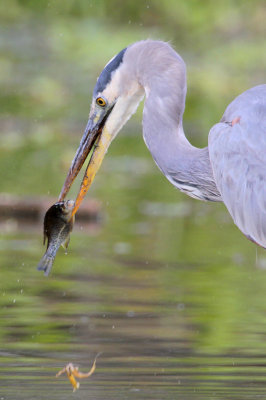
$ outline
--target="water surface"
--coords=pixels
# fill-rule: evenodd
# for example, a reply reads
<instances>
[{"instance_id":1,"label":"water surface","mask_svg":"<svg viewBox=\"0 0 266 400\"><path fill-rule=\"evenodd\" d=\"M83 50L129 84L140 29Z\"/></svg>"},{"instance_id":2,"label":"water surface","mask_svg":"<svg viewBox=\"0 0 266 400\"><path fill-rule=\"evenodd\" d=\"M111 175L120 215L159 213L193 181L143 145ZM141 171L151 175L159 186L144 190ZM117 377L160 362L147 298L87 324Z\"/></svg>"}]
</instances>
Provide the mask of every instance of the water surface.
<instances>
[{"instance_id":1,"label":"water surface","mask_svg":"<svg viewBox=\"0 0 266 400\"><path fill-rule=\"evenodd\" d=\"M219 241L220 235L230 235L234 228L229 225L212 232L212 238L208 244L194 239L199 233L191 215L207 212L206 205L189 201L190 215L169 217L165 216L173 206L169 203L161 203L161 214L157 211L153 216L147 209L156 210L159 204L146 201L145 207L139 207L137 222L129 216L114 220L122 232L119 240L113 233L112 219L104 222L94 236L83 231L74 231L68 255L59 252L51 275L47 279L35 269L38 259L42 255L41 235L20 232L3 234L1 238L1 335L0 386L2 399L61 399L72 398L72 389L66 376L56 379L55 375L67 362L72 362L85 372L89 370L96 354L101 352L94 375L82 382L75 398L109 399L244 399L265 398L266 350L265 340L266 324L265 312L266 272L255 265L255 249L247 244L246 249ZM217 222L223 210L215 207L216 212L203 219L207 229ZM217 241L217 249L208 249L211 241Z\"/></svg>"}]
</instances>

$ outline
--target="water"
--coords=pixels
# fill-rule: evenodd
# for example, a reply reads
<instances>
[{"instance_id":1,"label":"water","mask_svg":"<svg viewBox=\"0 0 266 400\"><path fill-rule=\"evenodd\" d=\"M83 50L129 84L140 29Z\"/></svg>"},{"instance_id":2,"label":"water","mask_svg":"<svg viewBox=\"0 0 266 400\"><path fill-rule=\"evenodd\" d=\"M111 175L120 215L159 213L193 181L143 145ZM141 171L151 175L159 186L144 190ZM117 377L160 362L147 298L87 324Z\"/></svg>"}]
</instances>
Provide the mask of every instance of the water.
<instances>
[{"instance_id":1,"label":"water","mask_svg":"<svg viewBox=\"0 0 266 400\"><path fill-rule=\"evenodd\" d=\"M7 233L1 237L1 302L0 399L72 399L72 388L66 376L55 378L55 374L69 362L79 365L81 372L89 371L96 354L101 352L95 373L89 378L80 381L81 387L75 394L76 398L107 399L246 399L265 398L266 372L265 318L266 272L255 266L255 251L252 244L247 243L241 254L235 253L241 249L232 244L232 250L225 246L216 251L216 256L208 260L200 254L208 254L208 246L193 240L196 231L192 216L206 212L208 205L188 200L191 211L189 216L166 217L165 213L175 209L169 202L159 214L157 201L151 208L155 213L147 212L147 203L139 211L138 233L136 233L136 223L124 209L123 217L103 222L94 235L80 229L72 235L69 254L59 253L50 277L46 278L35 269L38 259L42 255L41 234L21 232ZM117 223L121 230L131 231L123 243L109 233L113 228L112 223ZM212 213L205 221L207 230L220 217L221 207L213 206L218 213ZM234 232L236 239L239 233L230 225L225 225L223 235ZM178 242L186 237L188 250L178 250ZM213 240L218 240L220 230L212 232ZM180 239L180 223L186 226ZM171 228L171 221L177 227L175 235ZM174 252L179 254L174 262L171 258ZM169 232L162 228L169 224ZM166 237L162 240L161 229ZM177 244L173 247L174 238Z\"/></svg>"},{"instance_id":2,"label":"water","mask_svg":"<svg viewBox=\"0 0 266 400\"><path fill-rule=\"evenodd\" d=\"M13 218L0 223L0 400L18 400L73 399L72 388L66 376L55 378L55 374L69 362L79 365L82 372L89 371L96 354L100 352L95 373L88 379L81 380L81 387L75 394L75 399L171 399L194 400L216 399L266 399L266 290L265 253L258 251L257 261L255 247L234 226L223 205L201 203L177 192L157 170L140 136L140 114L113 144L89 194L100 200L102 211L101 222L92 228L76 226L72 235L68 255L59 252L51 275L47 279L35 268L43 253L41 225L21 226ZM65 20L55 16L48 20L31 21L28 13L22 22L12 23L12 18L1 26L2 80L5 85L1 97L3 117L0 146L0 175L1 191L22 195L57 196L85 125L88 111L88 93L92 88L104 55L108 49L101 50L107 36L102 24ZM84 56L93 53L92 70ZM89 47L98 37L99 50ZM78 181L73 190L74 195L79 185ZM137 39L130 36L129 43Z\"/></svg>"}]
</instances>

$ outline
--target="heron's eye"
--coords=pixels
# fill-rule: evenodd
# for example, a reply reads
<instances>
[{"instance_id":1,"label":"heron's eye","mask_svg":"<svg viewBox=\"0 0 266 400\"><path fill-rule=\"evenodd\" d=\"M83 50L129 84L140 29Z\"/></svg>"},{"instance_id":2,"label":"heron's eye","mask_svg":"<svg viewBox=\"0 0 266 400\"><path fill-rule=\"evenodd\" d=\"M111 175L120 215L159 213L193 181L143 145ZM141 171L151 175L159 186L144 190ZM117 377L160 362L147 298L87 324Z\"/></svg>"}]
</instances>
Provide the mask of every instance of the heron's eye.
<instances>
[{"instance_id":1,"label":"heron's eye","mask_svg":"<svg viewBox=\"0 0 266 400\"><path fill-rule=\"evenodd\" d=\"M96 100L97 105L102 106L100 107L105 107L106 103L106 102L102 97L98 97Z\"/></svg>"}]
</instances>

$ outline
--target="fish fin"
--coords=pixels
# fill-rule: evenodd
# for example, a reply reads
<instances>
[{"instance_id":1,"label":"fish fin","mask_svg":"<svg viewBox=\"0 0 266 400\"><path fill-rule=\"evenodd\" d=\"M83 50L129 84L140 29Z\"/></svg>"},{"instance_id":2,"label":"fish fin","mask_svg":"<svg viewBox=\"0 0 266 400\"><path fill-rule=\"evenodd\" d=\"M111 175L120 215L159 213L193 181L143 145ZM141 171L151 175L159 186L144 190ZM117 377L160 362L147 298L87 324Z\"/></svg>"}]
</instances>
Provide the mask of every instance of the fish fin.
<instances>
[{"instance_id":1,"label":"fish fin","mask_svg":"<svg viewBox=\"0 0 266 400\"><path fill-rule=\"evenodd\" d=\"M67 249L70 241L70 234L67 238L61 245L65 250Z\"/></svg>"},{"instance_id":2,"label":"fish fin","mask_svg":"<svg viewBox=\"0 0 266 400\"><path fill-rule=\"evenodd\" d=\"M43 271L45 276L48 276L52 267L55 257L55 256L48 255L46 252L40 261L37 267L38 270Z\"/></svg>"},{"instance_id":3,"label":"fish fin","mask_svg":"<svg viewBox=\"0 0 266 400\"><path fill-rule=\"evenodd\" d=\"M47 239L48 241L48 237L46 232L44 229L43 240L43 245L45 245L46 241ZM49 240L48 243L49 245ZM47 246L48 248L48 245Z\"/></svg>"}]
</instances>

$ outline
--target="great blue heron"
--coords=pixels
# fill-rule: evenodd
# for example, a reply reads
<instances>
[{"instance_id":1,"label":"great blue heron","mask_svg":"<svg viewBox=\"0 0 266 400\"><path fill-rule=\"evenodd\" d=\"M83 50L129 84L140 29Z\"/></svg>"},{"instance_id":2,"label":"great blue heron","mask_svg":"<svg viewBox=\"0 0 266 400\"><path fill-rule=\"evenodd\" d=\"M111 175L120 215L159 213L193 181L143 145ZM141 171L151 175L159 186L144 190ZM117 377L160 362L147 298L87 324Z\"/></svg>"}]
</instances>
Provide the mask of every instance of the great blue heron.
<instances>
[{"instance_id":1,"label":"great blue heron","mask_svg":"<svg viewBox=\"0 0 266 400\"><path fill-rule=\"evenodd\" d=\"M159 41L147 40L134 43L120 52L105 66L98 79L94 89L91 109L88 122L60 195L59 200L63 200L91 150L93 151L76 200L75 213L90 186L111 142L122 127L136 110L141 99L146 96L143 114L143 136L156 164L170 182L181 191L196 199L212 201L223 201L237 226L249 239L266 248L266 85L256 86L239 95L227 108L220 122L213 126L209 134L208 147L200 149L191 145L184 134L182 120L185 105L186 89L186 68L183 60L168 43Z\"/></svg>"}]
</instances>

